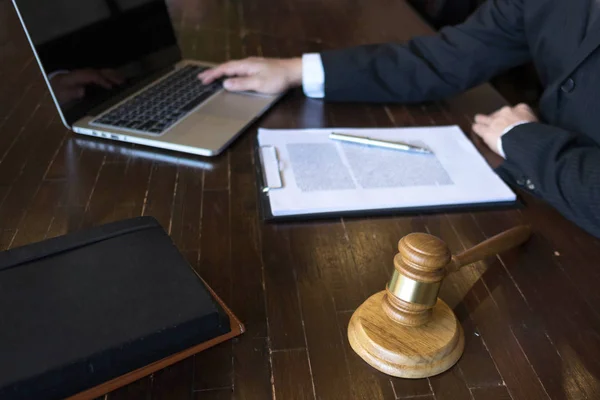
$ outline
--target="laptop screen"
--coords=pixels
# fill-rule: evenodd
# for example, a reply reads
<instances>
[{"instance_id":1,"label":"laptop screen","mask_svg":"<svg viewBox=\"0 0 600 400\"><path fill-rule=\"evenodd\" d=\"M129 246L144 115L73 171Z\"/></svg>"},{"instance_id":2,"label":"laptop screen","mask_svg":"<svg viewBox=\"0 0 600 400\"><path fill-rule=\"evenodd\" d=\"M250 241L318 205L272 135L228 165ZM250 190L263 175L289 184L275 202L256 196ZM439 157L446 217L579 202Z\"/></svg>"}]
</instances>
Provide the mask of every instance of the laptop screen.
<instances>
[{"instance_id":1,"label":"laptop screen","mask_svg":"<svg viewBox=\"0 0 600 400\"><path fill-rule=\"evenodd\" d=\"M95 111L101 105L116 101L130 94L142 85L180 60L181 56L165 2L160 0L14 0L44 72L48 76L52 92L69 127L80 118Z\"/></svg>"}]
</instances>

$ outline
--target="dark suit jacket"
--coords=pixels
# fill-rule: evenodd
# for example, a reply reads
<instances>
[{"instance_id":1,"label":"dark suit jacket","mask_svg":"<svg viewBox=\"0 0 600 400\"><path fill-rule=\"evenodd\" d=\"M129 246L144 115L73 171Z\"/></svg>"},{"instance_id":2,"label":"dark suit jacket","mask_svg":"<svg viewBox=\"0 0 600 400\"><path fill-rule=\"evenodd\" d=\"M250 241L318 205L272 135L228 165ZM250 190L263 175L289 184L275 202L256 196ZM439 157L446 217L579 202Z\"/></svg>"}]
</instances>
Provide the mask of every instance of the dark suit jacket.
<instances>
[{"instance_id":1,"label":"dark suit jacket","mask_svg":"<svg viewBox=\"0 0 600 400\"><path fill-rule=\"evenodd\" d=\"M463 24L443 29L437 36L415 38L406 44L383 44L323 52L322 57L325 73L325 96L327 100L342 101L396 102L410 103L442 99L484 82L504 70L530 61L534 63L545 89L540 102L541 122L518 126L503 137L503 146L507 159L498 170L502 176L531 188L534 193L549 202L568 218L595 236L600 236L600 20L585 33L590 0L489 0Z\"/></svg>"}]
</instances>

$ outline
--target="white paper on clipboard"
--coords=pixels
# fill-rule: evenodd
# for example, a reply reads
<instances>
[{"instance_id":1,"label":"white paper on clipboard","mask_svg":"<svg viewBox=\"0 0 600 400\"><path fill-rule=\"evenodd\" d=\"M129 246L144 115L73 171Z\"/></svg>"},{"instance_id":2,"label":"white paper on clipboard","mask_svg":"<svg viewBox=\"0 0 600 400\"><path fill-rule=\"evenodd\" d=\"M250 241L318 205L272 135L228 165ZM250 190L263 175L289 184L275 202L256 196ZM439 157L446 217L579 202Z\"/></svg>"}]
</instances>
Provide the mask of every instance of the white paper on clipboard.
<instances>
[{"instance_id":1,"label":"white paper on clipboard","mask_svg":"<svg viewBox=\"0 0 600 400\"><path fill-rule=\"evenodd\" d=\"M368 129L342 129L272 130L260 128L258 138L263 164L263 176L268 188L279 188L268 194L272 216L287 216L356 211L452 206L508 203L516 201L516 194L497 176L457 125L439 127ZM337 132L383 140L407 143L432 149L433 155L413 154L399 151L331 140L328 135L333 132Z\"/></svg>"}]
</instances>

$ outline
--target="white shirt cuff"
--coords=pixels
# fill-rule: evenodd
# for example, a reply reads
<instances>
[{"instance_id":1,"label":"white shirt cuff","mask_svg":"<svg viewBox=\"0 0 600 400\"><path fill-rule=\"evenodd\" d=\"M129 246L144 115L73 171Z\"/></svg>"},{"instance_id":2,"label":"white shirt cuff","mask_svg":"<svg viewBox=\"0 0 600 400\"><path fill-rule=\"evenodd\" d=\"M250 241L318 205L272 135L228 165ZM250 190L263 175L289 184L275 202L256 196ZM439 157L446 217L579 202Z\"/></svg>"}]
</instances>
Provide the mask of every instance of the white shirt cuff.
<instances>
[{"instance_id":1,"label":"white shirt cuff","mask_svg":"<svg viewBox=\"0 0 600 400\"><path fill-rule=\"evenodd\" d=\"M324 70L320 54L316 53L311 53L302 55L302 84L304 93L307 97L318 98L324 98L324 85L325 81Z\"/></svg>"},{"instance_id":2,"label":"white shirt cuff","mask_svg":"<svg viewBox=\"0 0 600 400\"><path fill-rule=\"evenodd\" d=\"M499 154L506 160L506 156L503 149L502 141L502 137L509 132L514 128L520 125L531 122L529 121L521 121L514 124L510 125L506 128L503 131L500 136L497 140L497 146Z\"/></svg>"}]
</instances>

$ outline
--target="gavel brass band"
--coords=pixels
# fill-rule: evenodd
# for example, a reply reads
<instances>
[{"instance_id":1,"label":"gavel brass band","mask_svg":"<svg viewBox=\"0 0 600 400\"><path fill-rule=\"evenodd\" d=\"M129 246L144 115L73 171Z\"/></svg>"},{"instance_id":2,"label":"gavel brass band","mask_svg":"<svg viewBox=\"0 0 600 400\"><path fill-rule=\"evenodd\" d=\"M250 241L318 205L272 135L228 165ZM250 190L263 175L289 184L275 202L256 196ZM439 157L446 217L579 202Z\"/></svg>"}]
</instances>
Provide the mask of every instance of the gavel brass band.
<instances>
[{"instance_id":1,"label":"gavel brass band","mask_svg":"<svg viewBox=\"0 0 600 400\"><path fill-rule=\"evenodd\" d=\"M411 279L398 273L398 271L394 271L393 275L388 285L388 290L396 297L407 302L416 303L428 306L432 306L436 304L439 291L441 285L441 281L429 283L421 282Z\"/></svg>"}]
</instances>

